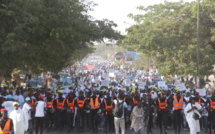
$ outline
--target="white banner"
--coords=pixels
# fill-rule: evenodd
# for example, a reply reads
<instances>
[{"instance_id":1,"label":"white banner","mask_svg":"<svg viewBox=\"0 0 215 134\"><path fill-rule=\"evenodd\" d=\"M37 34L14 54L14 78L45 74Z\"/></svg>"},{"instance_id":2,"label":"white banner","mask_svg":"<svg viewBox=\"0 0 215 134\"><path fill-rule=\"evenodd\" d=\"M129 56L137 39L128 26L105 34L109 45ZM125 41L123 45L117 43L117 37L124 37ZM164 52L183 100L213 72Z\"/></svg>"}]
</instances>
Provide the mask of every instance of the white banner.
<instances>
[{"instance_id":1,"label":"white banner","mask_svg":"<svg viewBox=\"0 0 215 134\"><path fill-rule=\"evenodd\" d=\"M157 83L159 88L164 87L166 86L165 81L158 81Z\"/></svg>"},{"instance_id":2,"label":"white banner","mask_svg":"<svg viewBox=\"0 0 215 134\"><path fill-rule=\"evenodd\" d=\"M133 82L129 79L127 79L123 81L124 85L127 86L131 86L129 85Z\"/></svg>"},{"instance_id":3,"label":"white banner","mask_svg":"<svg viewBox=\"0 0 215 134\"><path fill-rule=\"evenodd\" d=\"M140 89L145 88L146 82L138 82L138 87L139 89L142 88Z\"/></svg>"},{"instance_id":4,"label":"white banner","mask_svg":"<svg viewBox=\"0 0 215 134\"><path fill-rule=\"evenodd\" d=\"M196 90L199 94L201 96L206 96L206 89L196 89Z\"/></svg>"},{"instance_id":5,"label":"white banner","mask_svg":"<svg viewBox=\"0 0 215 134\"><path fill-rule=\"evenodd\" d=\"M115 74L111 72L110 74L109 72L109 77L115 77Z\"/></svg>"},{"instance_id":6,"label":"white banner","mask_svg":"<svg viewBox=\"0 0 215 134\"><path fill-rule=\"evenodd\" d=\"M186 90L186 88L185 84L181 83L183 84L179 84L175 87L180 91Z\"/></svg>"},{"instance_id":7,"label":"white banner","mask_svg":"<svg viewBox=\"0 0 215 134\"><path fill-rule=\"evenodd\" d=\"M108 87L109 85L109 81L107 80L102 80L101 85L101 86L105 86Z\"/></svg>"},{"instance_id":8,"label":"white banner","mask_svg":"<svg viewBox=\"0 0 215 134\"><path fill-rule=\"evenodd\" d=\"M106 79L109 78L109 74L105 73L103 73L102 76L102 78Z\"/></svg>"}]
</instances>

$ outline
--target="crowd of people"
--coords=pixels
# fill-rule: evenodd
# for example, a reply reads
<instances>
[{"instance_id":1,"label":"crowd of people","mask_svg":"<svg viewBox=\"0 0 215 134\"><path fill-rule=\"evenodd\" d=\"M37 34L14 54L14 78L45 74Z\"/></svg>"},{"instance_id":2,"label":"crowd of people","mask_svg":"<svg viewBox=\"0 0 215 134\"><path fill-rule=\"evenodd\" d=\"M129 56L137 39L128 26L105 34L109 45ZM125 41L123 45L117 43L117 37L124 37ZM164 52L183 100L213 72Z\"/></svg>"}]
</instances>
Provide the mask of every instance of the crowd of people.
<instances>
[{"instance_id":1,"label":"crowd of people","mask_svg":"<svg viewBox=\"0 0 215 134\"><path fill-rule=\"evenodd\" d=\"M69 86L64 86L64 83L60 82L60 77L58 80L61 84L56 86L58 88L44 86L37 89L28 85L14 89L7 87L2 87L0 100L1 106L1 117L0 121L1 131L4 134L14 133L15 134L24 134L24 132L31 134L34 132L43 134L45 127L47 132L53 131L60 131L65 130L72 133L75 131L82 133L90 131L97 133L99 129L105 133L110 133L112 132L125 134L126 129L133 129L134 134L140 134L144 131L148 134L153 133L153 128L158 127L161 134L166 134L169 129L173 129L175 134L180 134L184 131L190 131L190 134L197 134L202 130L210 134L215 133L214 129L215 119L215 93L212 89L210 96L200 96L196 90L187 86L185 90L180 90L174 87L174 81L170 82L167 88L159 88L156 81L152 79L158 79L153 73L152 75L145 77L144 73L139 73L135 70L134 77L129 85L123 81L127 78L125 77L107 77L103 75L113 71L130 76L131 75L129 67L123 69L115 65L109 64L105 66L96 66L96 69L89 70L81 73L77 66L73 67L70 78L72 84ZM144 87L137 85L138 81L145 83ZM104 84L104 80L109 82Z\"/></svg>"}]
</instances>

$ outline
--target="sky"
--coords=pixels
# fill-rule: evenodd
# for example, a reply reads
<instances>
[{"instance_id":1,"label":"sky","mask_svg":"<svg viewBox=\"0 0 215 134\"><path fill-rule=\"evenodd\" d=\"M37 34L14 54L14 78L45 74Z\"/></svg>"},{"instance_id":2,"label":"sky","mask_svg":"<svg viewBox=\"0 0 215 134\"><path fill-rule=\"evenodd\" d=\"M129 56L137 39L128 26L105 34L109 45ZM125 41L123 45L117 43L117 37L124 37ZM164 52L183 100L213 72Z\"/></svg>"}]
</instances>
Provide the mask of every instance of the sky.
<instances>
[{"instance_id":1,"label":"sky","mask_svg":"<svg viewBox=\"0 0 215 134\"><path fill-rule=\"evenodd\" d=\"M93 1L98 4L98 5L94 7L94 11L90 13L95 19L100 19L98 20L105 19L106 19L114 21L114 22L119 26L115 29L121 32L123 34L125 34L125 29L129 27L133 24L134 24L134 21L127 17L128 14L131 13L135 14L142 13L135 8L141 5L145 7L150 5L162 3L165 1L163 0L91 0ZM173 2L177 2L181 0L167 0ZM193 1L195 0L183 0L187 2Z\"/></svg>"}]
</instances>

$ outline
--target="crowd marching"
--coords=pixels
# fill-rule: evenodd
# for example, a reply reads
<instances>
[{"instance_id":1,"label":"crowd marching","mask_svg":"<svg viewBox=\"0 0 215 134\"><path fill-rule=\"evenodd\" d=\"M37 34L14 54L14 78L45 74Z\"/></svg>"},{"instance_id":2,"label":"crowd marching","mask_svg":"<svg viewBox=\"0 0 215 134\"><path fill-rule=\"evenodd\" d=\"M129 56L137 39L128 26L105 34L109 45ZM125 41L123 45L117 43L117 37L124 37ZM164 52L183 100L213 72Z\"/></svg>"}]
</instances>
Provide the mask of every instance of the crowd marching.
<instances>
[{"instance_id":1,"label":"crowd marching","mask_svg":"<svg viewBox=\"0 0 215 134\"><path fill-rule=\"evenodd\" d=\"M175 85L175 80L170 81L163 87L159 87L158 82L163 80L156 73L136 70L131 70L131 66L122 67L112 64L110 61L100 62L104 60L97 56L92 57L82 62L81 65L72 66L70 69L71 76L60 78L51 78L51 75L44 79L45 83L42 87L36 88L31 86L30 84L12 89L7 86L2 87L0 100L1 106L1 117L0 119L1 133L6 134L12 133L17 134L24 134L24 132L31 134L34 132L43 134L43 127L47 132L51 131L60 131L65 130L71 133L76 131L81 133L91 131L96 134L99 130L108 133L112 132L125 134L126 129L133 129L135 134L140 134L144 131L148 134L153 133L153 128L158 127L161 134L166 134L168 130L173 129L175 134L179 134L187 131L191 134L197 134L201 130L206 133L215 134L214 128L215 120L215 93L213 89L207 91L205 96L201 96L195 89L186 85L186 89L178 89ZM84 64L91 64L91 68L86 71L87 66L83 67ZM181 83L185 82L177 80Z\"/></svg>"}]
</instances>

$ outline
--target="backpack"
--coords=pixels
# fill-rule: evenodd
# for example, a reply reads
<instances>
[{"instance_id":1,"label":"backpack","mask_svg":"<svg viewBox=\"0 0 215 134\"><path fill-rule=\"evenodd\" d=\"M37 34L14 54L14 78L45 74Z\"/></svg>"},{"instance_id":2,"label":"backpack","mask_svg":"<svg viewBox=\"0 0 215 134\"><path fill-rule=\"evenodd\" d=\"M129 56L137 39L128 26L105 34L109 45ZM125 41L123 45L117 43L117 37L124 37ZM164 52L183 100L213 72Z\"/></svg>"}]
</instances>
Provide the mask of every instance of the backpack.
<instances>
[{"instance_id":1,"label":"backpack","mask_svg":"<svg viewBox=\"0 0 215 134\"><path fill-rule=\"evenodd\" d=\"M120 104L119 100L117 100L117 105L116 103L115 107L113 111L113 115L116 117L121 118L123 115L123 106L124 102L123 100Z\"/></svg>"}]
</instances>

